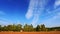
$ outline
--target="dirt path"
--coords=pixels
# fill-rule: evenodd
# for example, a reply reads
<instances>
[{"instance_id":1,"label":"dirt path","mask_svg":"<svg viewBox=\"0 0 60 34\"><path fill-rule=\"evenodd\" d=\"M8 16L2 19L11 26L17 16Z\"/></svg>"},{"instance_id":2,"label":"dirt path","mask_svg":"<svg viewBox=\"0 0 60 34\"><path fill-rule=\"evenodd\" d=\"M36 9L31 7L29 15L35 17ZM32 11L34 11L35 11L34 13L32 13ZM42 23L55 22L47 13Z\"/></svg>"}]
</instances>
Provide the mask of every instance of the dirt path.
<instances>
[{"instance_id":1,"label":"dirt path","mask_svg":"<svg viewBox=\"0 0 60 34\"><path fill-rule=\"evenodd\" d=\"M56 32L0 32L0 34L60 34L60 30L59 32L54 31Z\"/></svg>"}]
</instances>

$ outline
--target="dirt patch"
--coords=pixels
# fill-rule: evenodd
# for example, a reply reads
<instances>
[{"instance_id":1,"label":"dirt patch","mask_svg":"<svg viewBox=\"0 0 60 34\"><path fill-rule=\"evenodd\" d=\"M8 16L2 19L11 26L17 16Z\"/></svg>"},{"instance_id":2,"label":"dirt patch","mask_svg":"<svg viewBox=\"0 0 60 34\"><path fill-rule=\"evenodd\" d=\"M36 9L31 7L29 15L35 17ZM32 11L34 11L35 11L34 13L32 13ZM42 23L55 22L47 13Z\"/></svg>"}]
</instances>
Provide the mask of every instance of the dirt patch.
<instances>
[{"instance_id":1,"label":"dirt patch","mask_svg":"<svg viewBox=\"0 0 60 34\"><path fill-rule=\"evenodd\" d=\"M0 34L60 34L60 31L53 31L51 32L0 32Z\"/></svg>"}]
</instances>

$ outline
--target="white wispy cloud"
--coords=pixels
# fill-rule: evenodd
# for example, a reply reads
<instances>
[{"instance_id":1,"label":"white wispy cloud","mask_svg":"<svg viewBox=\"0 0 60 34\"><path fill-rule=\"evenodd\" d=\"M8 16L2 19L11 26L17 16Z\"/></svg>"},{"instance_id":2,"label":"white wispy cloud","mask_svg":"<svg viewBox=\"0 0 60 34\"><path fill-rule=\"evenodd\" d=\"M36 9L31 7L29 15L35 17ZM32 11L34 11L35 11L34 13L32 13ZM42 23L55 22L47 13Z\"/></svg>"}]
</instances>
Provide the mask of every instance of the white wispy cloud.
<instances>
[{"instance_id":1,"label":"white wispy cloud","mask_svg":"<svg viewBox=\"0 0 60 34\"><path fill-rule=\"evenodd\" d=\"M39 18L41 16L42 12L44 12L44 9L47 11L47 14L46 15L52 14L50 16L52 15L52 17L48 19L45 20L45 21L41 22L40 24L46 24L47 26L56 26L59 25L60 23L59 23L59 19L60 19L59 15L60 16L60 8L58 8L57 9L55 7L58 7L60 5L60 0L56 0L54 5L54 10L50 11L50 8L46 9L44 8L45 5L47 5L48 2L49 2L50 0L48 1L48 0L32 0L30 1L30 5L29 5L28 12L26 13L26 17L27 19L30 19L32 16L33 18L31 22L31 24L36 25L37 22L38 22L38 20L41 20ZM49 16L47 16L48 18ZM54 16L53 16L54 15ZM58 22L58 23L57 23ZM55 23L56 23L56 24ZM54 25L55 24L55 25Z\"/></svg>"},{"instance_id":2,"label":"white wispy cloud","mask_svg":"<svg viewBox=\"0 0 60 34\"><path fill-rule=\"evenodd\" d=\"M25 16L26 16L27 19L29 19L33 16L33 12L32 9L29 9Z\"/></svg>"},{"instance_id":3,"label":"white wispy cloud","mask_svg":"<svg viewBox=\"0 0 60 34\"><path fill-rule=\"evenodd\" d=\"M44 24L48 27L51 27L60 26L60 7L58 8L56 7L60 6L60 0L56 0L54 6L54 10L50 11L49 9L46 9L48 14L45 14L48 15L50 14L55 16L52 16L52 17L41 22L40 24ZM50 16L48 16L48 17L49 17Z\"/></svg>"},{"instance_id":4,"label":"white wispy cloud","mask_svg":"<svg viewBox=\"0 0 60 34\"><path fill-rule=\"evenodd\" d=\"M33 9L35 2L34 0L30 0L30 1L29 5L28 10L25 16L26 16L27 19L31 19L29 18L33 17L33 13L34 7ZM36 1L36 3L37 3L37 2Z\"/></svg>"},{"instance_id":5,"label":"white wispy cloud","mask_svg":"<svg viewBox=\"0 0 60 34\"><path fill-rule=\"evenodd\" d=\"M31 24L35 25L38 21L39 19L39 17L42 13L44 9L44 6L47 4L48 0L30 0L30 2L28 10L26 14L26 18L29 19L32 17L33 17L32 22L31 20Z\"/></svg>"},{"instance_id":6,"label":"white wispy cloud","mask_svg":"<svg viewBox=\"0 0 60 34\"><path fill-rule=\"evenodd\" d=\"M47 28L48 27L51 27L60 26L60 8L58 8L52 11L55 15L52 17L48 19L47 19L40 23L41 24L45 24Z\"/></svg>"},{"instance_id":7,"label":"white wispy cloud","mask_svg":"<svg viewBox=\"0 0 60 34\"><path fill-rule=\"evenodd\" d=\"M4 26L5 25L13 24L13 22L5 18L0 18L0 25Z\"/></svg>"},{"instance_id":8,"label":"white wispy cloud","mask_svg":"<svg viewBox=\"0 0 60 34\"><path fill-rule=\"evenodd\" d=\"M56 0L54 5L55 9L57 6L60 6L60 0Z\"/></svg>"}]
</instances>

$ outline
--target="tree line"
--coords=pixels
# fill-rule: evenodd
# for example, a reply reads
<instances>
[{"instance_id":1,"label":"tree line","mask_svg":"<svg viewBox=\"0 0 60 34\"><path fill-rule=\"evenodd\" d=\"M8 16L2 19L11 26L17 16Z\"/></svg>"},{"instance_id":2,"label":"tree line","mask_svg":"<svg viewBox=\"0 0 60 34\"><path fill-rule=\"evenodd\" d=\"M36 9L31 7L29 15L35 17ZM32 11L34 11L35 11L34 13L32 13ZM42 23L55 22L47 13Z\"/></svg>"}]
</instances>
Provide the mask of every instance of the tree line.
<instances>
[{"instance_id":1,"label":"tree line","mask_svg":"<svg viewBox=\"0 0 60 34\"><path fill-rule=\"evenodd\" d=\"M38 25L35 27L34 28L32 24L30 25L26 24L23 26L20 24L16 24L18 25L12 24L14 25L10 25L4 26L0 25L0 32L3 31L15 31L13 32L17 31L18 31L18 32L22 30L22 31L27 32L34 32L47 31L60 31L60 27L55 27L49 28L45 27L45 25L44 24L40 25Z\"/></svg>"}]
</instances>

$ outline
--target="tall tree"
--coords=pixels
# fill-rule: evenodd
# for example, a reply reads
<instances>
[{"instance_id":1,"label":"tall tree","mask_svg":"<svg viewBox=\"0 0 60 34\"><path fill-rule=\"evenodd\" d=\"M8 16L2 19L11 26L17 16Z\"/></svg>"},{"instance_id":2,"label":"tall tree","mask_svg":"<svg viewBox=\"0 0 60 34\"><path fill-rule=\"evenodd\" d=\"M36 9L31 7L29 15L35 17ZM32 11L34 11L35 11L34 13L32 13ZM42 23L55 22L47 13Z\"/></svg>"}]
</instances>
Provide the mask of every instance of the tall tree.
<instances>
[{"instance_id":1,"label":"tall tree","mask_svg":"<svg viewBox=\"0 0 60 34\"><path fill-rule=\"evenodd\" d=\"M34 31L32 30L34 29L32 23L30 26L30 31Z\"/></svg>"},{"instance_id":2,"label":"tall tree","mask_svg":"<svg viewBox=\"0 0 60 34\"><path fill-rule=\"evenodd\" d=\"M2 28L0 24L0 30L1 32L1 28Z\"/></svg>"},{"instance_id":3,"label":"tall tree","mask_svg":"<svg viewBox=\"0 0 60 34\"><path fill-rule=\"evenodd\" d=\"M17 25L13 24L13 31L16 31L16 26Z\"/></svg>"},{"instance_id":4,"label":"tall tree","mask_svg":"<svg viewBox=\"0 0 60 34\"><path fill-rule=\"evenodd\" d=\"M22 25L20 24L19 23L16 27L16 31L18 31L22 30Z\"/></svg>"},{"instance_id":5,"label":"tall tree","mask_svg":"<svg viewBox=\"0 0 60 34\"><path fill-rule=\"evenodd\" d=\"M2 29L3 31L7 31L7 27L5 25Z\"/></svg>"},{"instance_id":6,"label":"tall tree","mask_svg":"<svg viewBox=\"0 0 60 34\"><path fill-rule=\"evenodd\" d=\"M28 31L28 25L26 23L24 26L24 31Z\"/></svg>"},{"instance_id":7,"label":"tall tree","mask_svg":"<svg viewBox=\"0 0 60 34\"><path fill-rule=\"evenodd\" d=\"M45 31L46 29L44 24L43 24L40 26L41 30L41 31Z\"/></svg>"},{"instance_id":8,"label":"tall tree","mask_svg":"<svg viewBox=\"0 0 60 34\"><path fill-rule=\"evenodd\" d=\"M8 31L12 31L13 29L13 25L8 25L7 28Z\"/></svg>"},{"instance_id":9,"label":"tall tree","mask_svg":"<svg viewBox=\"0 0 60 34\"><path fill-rule=\"evenodd\" d=\"M36 31L40 31L40 26L38 25L37 24Z\"/></svg>"},{"instance_id":10,"label":"tall tree","mask_svg":"<svg viewBox=\"0 0 60 34\"><path fill-rule=\"evenodd\" d=\"M24 31L31 32L29 31L33 31L33 25L32 24L30 25L25 24L24 29Z\"/></svg>"}]
</instances>

